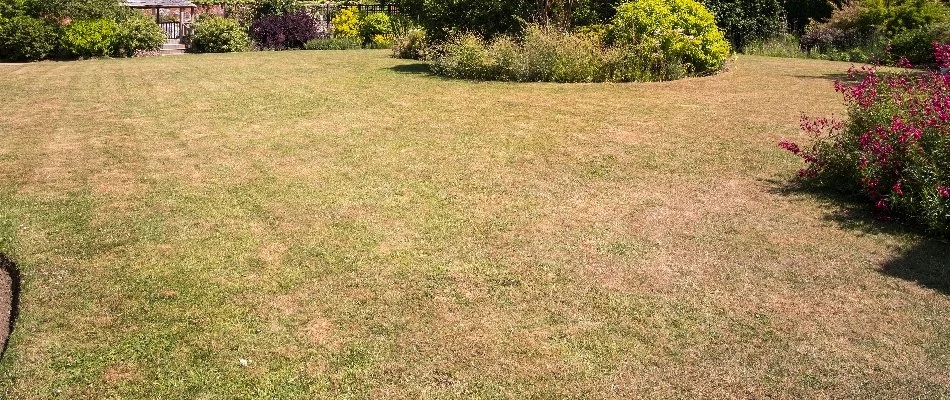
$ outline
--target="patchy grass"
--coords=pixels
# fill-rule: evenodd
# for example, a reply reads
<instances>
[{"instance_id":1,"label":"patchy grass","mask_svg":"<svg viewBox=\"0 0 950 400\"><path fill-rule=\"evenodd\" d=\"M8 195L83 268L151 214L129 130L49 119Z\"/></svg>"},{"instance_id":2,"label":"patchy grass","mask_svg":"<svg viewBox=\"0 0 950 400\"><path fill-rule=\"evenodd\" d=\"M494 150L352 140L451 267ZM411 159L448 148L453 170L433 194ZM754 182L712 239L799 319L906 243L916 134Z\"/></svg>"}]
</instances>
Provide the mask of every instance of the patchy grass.
<instances>
[{"instance_id":1,"label":"patchy grass","mask_svg":"<svg viewBox=\"0 0 950 400\"><path fill-rule=\"evenodd\" d=\"M950 325L946 278L948 246L902 231L866 229L841 218L834 203L785 188L799 163L775 145L781 139L805 140L797 127L801 112L813 115L844 111L827 78L847 68L847 64L743 56L720 76L654 84L533 84L464 82L431 77L411 62L389 59L385 51L331 52L297 51L0 66L0 250L17 262L22 273L21 314L0 371L3 398L86 398L533 397L620 398L643 397L930 398L950 396Z\"/></svg>"}]
</instances>

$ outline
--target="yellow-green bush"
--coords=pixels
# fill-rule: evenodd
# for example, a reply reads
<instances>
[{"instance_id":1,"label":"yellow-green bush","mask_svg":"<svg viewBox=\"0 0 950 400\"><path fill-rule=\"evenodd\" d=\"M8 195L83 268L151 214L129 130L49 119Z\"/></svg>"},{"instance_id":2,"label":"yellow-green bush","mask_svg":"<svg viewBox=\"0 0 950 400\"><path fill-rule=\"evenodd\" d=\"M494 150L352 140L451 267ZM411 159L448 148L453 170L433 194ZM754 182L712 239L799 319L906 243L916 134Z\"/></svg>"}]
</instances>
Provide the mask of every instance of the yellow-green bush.
<instances>
[{"instance_id":1,"label":"yellow-green bush","mask_svg":"<svg viewBox=\"0 0 950 400\"><path fill-rule=\"evenodd\" d=\"M332 33L335 38L347 39L360 37L360 33L363 19L362 15L356 7L350 7L340 11L331 19L332 29Z\"/></svg>"},{"instance_id":2,"label":"yellow-green bush","mask_svg":"<svg viewBox=\"0 0 950 400\"><path fill-rule=\"evenodd\" d=\"M631 0L620 5L616 15L610 25L608 38L615 45L620 47L637 46L647 43L654 43L658 49L669 57L681 59L688 72L695 74L705 74L720 70L732 50L722 31L717 27L713 14L701 4L693 0Z\"/></svg>"},{"instance_id":3,"label":"yellow-green bush","mask_svg":"<svg viewBox=\"0 0 950 400\"><path fill-rule=\"evenodd\" d=\"M60 42L64 49L74 56L81 57L101 57L109 55L112 51L114 43L118 37L119 27L114 21L106 19L99 19L95 20L77 20L70 23L63 31Z\"/></svg>"}]
</instances>

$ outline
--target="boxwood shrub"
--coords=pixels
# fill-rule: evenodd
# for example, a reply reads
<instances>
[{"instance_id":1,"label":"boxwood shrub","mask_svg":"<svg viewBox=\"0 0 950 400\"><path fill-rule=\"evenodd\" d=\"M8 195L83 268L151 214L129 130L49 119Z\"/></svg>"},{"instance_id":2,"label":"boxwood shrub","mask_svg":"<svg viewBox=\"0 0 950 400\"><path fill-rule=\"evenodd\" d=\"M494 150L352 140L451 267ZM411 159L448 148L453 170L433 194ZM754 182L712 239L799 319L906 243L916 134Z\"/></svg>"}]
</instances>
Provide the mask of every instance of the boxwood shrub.
<instances>
[{"instance_id":1,"label":"boxwood shrub","mask_svg":"<svg viewBox=\"0 0 950 400\"><path fill-rule=\"evenodd\" d=\"M652 41L658 44L659 50L671 58L682 60L690 74L704 74L720 70L732 50L723 33L716 24L713 14L701 4L693 0L632 0L621 5L611 24L608 36L612 43L622 46L629 46Z\"/></svg>"},{"instance_id":2,"label":"boxwood shrub","mask_svg":"<svg viewBox=\"0 0 950 400\"><path fill-rule=\"evenodd\" d=\"M148 16L141 13L135 12L119 23L117 34L113 43L113 53L117 56L133 56L140 51L153 51L159 49L164 42L168 39L162 29Z\"/></svg>"},{"instance_id":3,"label":"boxwood shrub","mask_svg":"<svg viewBox=\"0 0 950 400\"><path fill-rule=\"evenodd\" d=\"M250 47L250 39L246 31L237 21L217 16L203 17L195 23L193 33L190 39L192 51L208 53L240 52L245 51Z\"/></svg>"},{"instance_id":4,"label":"boxwood shrub","mask_svg":"<svg viewBox=\"0 0 950 400\"><path fill-rule=\"evenodd\" d=\"M112 20L104 19L98 19L94 20L75 20L65 27L60 38L60 42L66 52L71 55L77 57L102 57L110 55L113 49L113 45L118 35L118 24Z\"/></svg>"},{"instance_id":5,"label":"boxwood shrub","mask_svg":"<svg viewBox=\"0 0 950 400\"><path fill-rule=\"evenodd\" d=\"M12 61L32 61L44 59L52 55L58 46L58 25L46 20L25 16L17 16L6 21L0 29L0 58Z\"/></svg>"}]
</instances>

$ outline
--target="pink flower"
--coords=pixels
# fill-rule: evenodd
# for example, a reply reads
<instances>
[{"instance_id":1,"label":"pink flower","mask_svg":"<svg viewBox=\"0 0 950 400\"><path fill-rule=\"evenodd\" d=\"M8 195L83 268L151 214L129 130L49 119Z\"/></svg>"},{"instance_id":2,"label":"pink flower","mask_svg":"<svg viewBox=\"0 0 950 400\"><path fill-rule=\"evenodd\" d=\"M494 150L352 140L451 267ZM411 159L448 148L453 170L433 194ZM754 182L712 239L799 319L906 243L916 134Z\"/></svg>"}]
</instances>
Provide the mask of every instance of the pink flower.
<instances>
[{"instance_id":1,"label":"pink flower","mask_svg":"<svg viewBox=\"0 0 950 400\"><path fill-rule=\"evenodd\" d=\"M794 143L789 142L784 140L779 143L779 147L780 147L793 153L794 154L798 155L801 151L799 147Z\"/></svg>"},{"instance_id":2,"label":"pink flower","mask_svg":"<svg viewBox=\"0 0 950 400\"><path fill-rule=\"evenodd\" d=\"M899 181L894 185L893 185L891 189L897 194L900 196L904 196L905 194L903 190L901 185L903 181Z\"/></svg>"}]
</instances>

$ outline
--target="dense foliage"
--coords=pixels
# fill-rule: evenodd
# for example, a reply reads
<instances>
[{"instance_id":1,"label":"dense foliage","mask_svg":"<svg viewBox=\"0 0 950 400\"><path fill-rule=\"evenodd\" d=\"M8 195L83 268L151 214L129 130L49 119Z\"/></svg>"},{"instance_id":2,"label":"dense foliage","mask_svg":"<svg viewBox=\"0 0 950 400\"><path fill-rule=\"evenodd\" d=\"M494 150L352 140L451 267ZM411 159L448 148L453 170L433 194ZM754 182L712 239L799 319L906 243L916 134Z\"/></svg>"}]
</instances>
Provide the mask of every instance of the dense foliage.
<instances>
[{"instance_id":1,"label":"dense foliage","mask_svg":"<svg viewBox=\"0 0 950 400\"><path fill-rule=\"evenodd\" d=\"M18 16L5 21L0 28L0 58L15 61L32 61L44 59L52 55L58 46L58 25L47 20L24 16Z\"/></svg>"},{"instance_id":2,"label":"dense foliage","mask_svg":"<svg viewBox=\"0 0 950 400\"><path fill-rule=\"evenodd\" d=\"M390 19L388 15L381 13L374 13L364 16L359 26L359 35L364 45L384 41L389 41L389 38L392 33L392 28Z\"/></svg>"},{"instance_id":3,"label":"dense foliage","mask_svg":"<svg viewBox=\"0 0 950 400\"><path fill-rule=\"evenodd\" d=\"M428 43L426 39L426 34L424 30L419 28L414 28L395 36L393 42L393 55L395 58L410 59L415 59L420 60L425 58L427 51Z\"/></svg>"},{"instance_id":4,"label":"dense foliage","mask_svg":"<svg viewBox=\"0 0 950 400\"><path fill-rule=\"evenodd\" d=\"M950 234L950 75L932 71L922 75L918 74L882 75L873 67L865 67L850 71L851 77L863 73L863 80L853 87L836 82L836 90L844 95L848 108L848 121L842 122L823 118L815 119L803 118L802 128L816 136L811 148L804 149L793 143L782 142L781 146L804 159L807 165L798 174L807 182L820 186L862 194L884 215L900 215L915 219L935 232ZM950 67L950 45L934 44L935 56L945 67Z\"/></svg>"},{"instance_id":5,"label":"dense foliage","mask_svg":"<svg viewBox=\"0 0 950 400\"><path fill-rule=\"evenodd\" d=\"M823 21L830 17L836 6L840 6L845 0L783 0L784 6L785 14L790 32L799 35L803 33L806 27L811 21Z\"/></svg>"},{"instance_id":6,"label":"dense foliage","mask_svg":"<svg viewBox=\"0 0 950 400\"><path fill-rule=\"evenodd\" d=\"M923 50L935 40L941 39L943 27L950 18L950 7L938 0L863 0L854 2L835 8L830 18L822 22L814 22L807 27L801 39L801 46L805 51L833 56L829 58L862 62L891 59L896 61L901 56L908 56L922 62L932 58L928 56L929 51ZM890 57L886 50L890 44L894 44L892 51L894 57Z\"/></svg>"},{"instance_id":7,"label":"dense foliage","mask_svg":"<svg viewBox=\"0 0 950 400\"><path fill-rule=\"evenodd\" d=\"M113 53L117 56L132 56L141 51L153 51L159 49L164 42L166 42L167 38L161 27L154 23L152 18L142 13L133 13L128 17L119 23L117 35L114 40L114 48Z\"/></svg>"},{"instance_id":8,"label":"dense foliage","mask_svg":"<svg viewBox=\"0 0 950 400\"><path fill-rule=\"evenodd\" d=\"M60 42L66 52L72 56L79 57L103 57L111 54L113 49L113 45L118 35L118 24L111 20L107 19L97 19L93 20L74 20L64 28L60 38Z\"/></svg>"},{"instance_id":9,"label":"dense foliage","mask_svg":"<svg viewBox=\"0 0 950 400\"><path fill-rule=\"evenodd\" d=\"M56 19L83 19L87 20L104 19L115 21L122 20L132 11L125 7L115 0L22 0L23 10L26 14L37 17L44 17Z\"/></svg>"},{"instance_id":10,"label":"dense foliage","mask_svg":"<svg viewBox=\"0 0 950 400\"><path fill-rule=\"evenodd\" d=\"M166 38L159 26L151 18L122 6L115 0L0 0L0 21L10 18L6 23L0 22L0 58L15 60L38 60L48 58L122 56L131 56L140 51L146 51L158 49Z\"/></svg>"},{"instance_id":11,"label":"dense foliage","mask_svg":"<svg viewBox=\"0 0 950 400\"><path fill-rule=\"evenodd\" d=\"M786 28L785 12L782 2L778 0L703 0L704 5L715 15L717 26L722 30L733 47L738 50L742 50L748 42L761 41L785 32Z\"/></svg>"},{"instance_id":12,"label":"dense foliage","mask_svg":"<svg viewBox=\"0 0 950 400\"><path fill-rule=\"evenodd\" d=\"M307 42L321 36L317 26L317 22L309 13L302 11L296 11L283 14L265 16L254 21L250 29L251 35L261 47L277 50L296 49L302 49Z\"/></svg>"},{"instance_id":13,"label":"dense foliage","mask_svg":"<svg viewBox=\"0 0 950 400\"><path fill-rule=\"evenodd\" d=\"M936 42L945 43L950 43L950 21L947 21L926 26L904 32L895 36L891 43L891 53L895 55L906 57L911 63L921 65L933 65L937 63L933 50L932 43Z\"/></svg>"},{"instance_id":14,"label":"dense foliage","mask_svg":"<svg viewBox=\"0 0 950 400\"><path fill-rule=\"evenodd\" d=\"M254 17L259 18L269 16L286 14L300 10L299 0L256 0L252 2L254 10Z\"/></svg>"},{"instance_id":15,"label":"dense foliage","mask_svg":"<svg viewBox=\"0 0 950 400\"><path fill-rule=\"evenodd\" d=\"M692 0L633 0L621 5L610 24L605 26L591 26L579 29L572 33L558 28L530 25L518 36L503 35L488 39L471 33L452 36L434 49L431 58L432 70L439 74L457 78L495 80L573 82L622 81L654 81L675 79L685 76L713 73L721 69L730 51L730 46L715 24L713 15L702 5Z\"/></svg>"},{"instance_id":16,"label":"dense foliage","mask_svg":"<svg viewBox=\"0 0 950 400\"><path fill-rule=\"evenodd\" d=\"M714 16L701 4L693 0L632 0L621 5L610 26L609 35L610 41L617 45L628 46L643 43L654 42L658 43L658 49L669 58L680 59L690 73L703 74L717 71L723 67L725 61L731 50L729 44L715 23Z\"/></svg>"},{"instance_id":17,"label":"dense foliage","mask_svg":"<svg viewBox=\"0 0 950 400\"><path fill-rule=\"evenodd\" d=\"M499 35L507 34L516 35L524 29L524 22L537 20L542 11L538 7L539 2L535 0L397 0L401 13L419 22L435 42L439 42L457 33L476 33L489 39Z\"/></svg>"},{"instance_id":18,"label":"dense foliage","mask_svg":"<svg viewBox=\"0 0 950 400\"><path fill-rule=\"evenodd\" d=\"M360 49L362 44L358 39L352 38L319 38L308 41L303 47L307 50L343 50Z\"/></svg>"},{"instance_id":19,"label":"dense foliage","mask_svg":"<svg viewBox=\"0 0 950 400\"><path fill-rule=\"evenodd\" d=\"M332 30L333 37L340 38L348 38L355 39L359 37L362 20L362 15L356 7L349 7L339 11L331 20Z\"/></svg>"},{"instance_id":20,"label":"dense foliage","mask_svg":"<svg viewBox=\"0 0 950 400\"><path fill-rule=\"evenodd\" d=\"M435 49L430 61L432 69L435 73L455 78L486 80L571 82L602 82L657 81L677 79L687 75L689 71L681 59L663 51L655 41L648 41L610 46L583 36L552 28L530 25L517 40L507 36L500 36L490 40L483 39L473 34L463 34L451 38Z\"/></svg>"},{"instance_id":21,"label":"dense foliage","mask_svg":"<svg viewBox=\"0 0 950 400\"><path fill-rule=\"evenodd\" d=\"M608 79L603 65L604 57L599 47L574 35L564 32L532 25L525 32L519 43L507 37L497 37L491 41L486 41L472 34L463 34L448 41L437 50L437 54L432 60L431 66L435 73L455 78L489 80L532 81L577 82L603 81Z\"/></svg>"},{"instance_id":22,"label":"dense foliage","mask_svg":"<svg viewBox=\"0 0 950 400\"><path fill-rule=\"evenodd\" d=\"M250 39L246 31L239 23L234 20L216 16L202 18L194 24L193 33L190 39L191 43L191 50L198 52L218 53L229 52L238 52L247 50L250 45Z\"/></svg>"}]
</instances>

